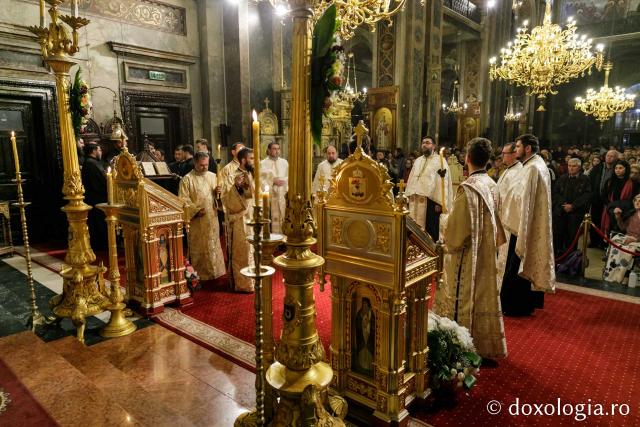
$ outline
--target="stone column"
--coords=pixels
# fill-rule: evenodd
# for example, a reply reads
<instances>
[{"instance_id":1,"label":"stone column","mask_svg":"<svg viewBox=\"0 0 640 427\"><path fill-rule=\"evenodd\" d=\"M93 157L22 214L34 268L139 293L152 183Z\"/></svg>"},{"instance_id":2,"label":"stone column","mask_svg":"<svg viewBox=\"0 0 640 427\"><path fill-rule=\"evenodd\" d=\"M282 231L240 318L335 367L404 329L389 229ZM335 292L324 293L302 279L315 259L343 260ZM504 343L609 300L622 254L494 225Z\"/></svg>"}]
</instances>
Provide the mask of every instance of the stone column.
<instances>
[{"instance_id":1,"label":"stone column","mask_svg":"<svg viewBox=\"0 0 640 427\"><path fill-rule=\"evenodd\" d=\"M198 24L200 36L200 57L202 100L203 135L212 145L212 151L220 142L219 124L226 122L225 83L223 9L222 1L208 1L206 2L198 2Z\"/></svg>"},{"instance_id":2,"label":"stone column","mask_svg":"<svg viewBox=\"0 0 640 427\"><path fill-rule=\"evenodd\" d=\"M428 1L425 17L427 32L423 55L426 59L425 83L423 108L425 110L421 121L426 121L426 128L423 132L434 137L438 141L439 135L441 100L442 47L443 5L442 0ZM415 148L419 147L421 134L417 134L411 146Z\"/></svg>"},{"instance_id":3,"label":"stone column","mask_svg":"<svg viewBox=\"0 0 640 427\"><path fill-rule=\"evenodd\" d=\"M483 72L488 83L485 87L482 108L482 117L480 134L484 135L488 131L487 137L497 146L505 144L504 120L507 104L507 83L498 80L490 82L488 78L487 59L496 55L498 63L500 62L500 49L505 46L512 37L512 7L510 2L498 2L495 9L490 10L483 17L483 29L482 33L483 47Z\"/></svg>"},{"instance_id":4,"label":"stone column","mask_svg":"<svg viewBox=\"0 0 640 427\"><path fill-rule=\"evenodd\" d=\"M247 2L240 2L236 5L221 0L223 15L223 41L224 81L226 112L226 120L231 129L230 143L247 139L250 122L250 81L248 7Z\"/></svg>"},{"instance_id":5,"label":"stone column","mask_svg":"<svg viewBox=\"0 0 640 427\"><path fill-rule=\"evenodd\" d=\"M425 91L425 60L428 56L426 47L429 33L425 34L428 24L427 6L422 6L419 1L407 2L404 11L396 17L395 42L396 46L395 75L395 83L400 89L400 99L397 118L399 125L397 129L397 145L405 150L410 150L419 146L419 142L422 131L422 124L424 120L423 107L423 95ZM433 8L433 2L427 2L429 8Z\"/></svg>"}]
</instances>

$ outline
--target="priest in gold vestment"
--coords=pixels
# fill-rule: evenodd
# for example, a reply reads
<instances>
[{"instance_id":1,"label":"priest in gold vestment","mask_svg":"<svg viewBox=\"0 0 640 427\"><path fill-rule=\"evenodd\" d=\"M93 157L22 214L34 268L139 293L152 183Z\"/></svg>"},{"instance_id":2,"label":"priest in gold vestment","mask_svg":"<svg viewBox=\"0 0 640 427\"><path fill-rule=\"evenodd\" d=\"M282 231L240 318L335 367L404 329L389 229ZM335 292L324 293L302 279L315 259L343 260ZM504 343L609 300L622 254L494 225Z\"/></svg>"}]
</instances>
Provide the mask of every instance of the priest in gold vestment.
<instances>
[{"instance_id":1,"label":"priest in gold vestment","mask_svg":"<svg viewBox=\"0 0 640 427\"><path fill-rule=\"evenodd\" d=\"M250 228L246 223L252 215L254 187L253 170L253 150L243 147L237 154L238 167L233 177L232 185L224 185L222 193L222 200L225 211L227 226L227 244L230 248L230 276L235 290L239 292L254 292L253 280L241 274L241 269L253 264L253 259L251 246L247 240Z\"/></svg>"},{"instance_id":2,"label":"priest in gold vestment","mask_svg":"<svg viewBox=\"0 0 640 427\"><path fill-rule=\"evenodd\" d=\"M216 203L216 198L220 191L215 174L208 171L209 165L209 154L202 152L197 152L194 158L194 169L181 179L179 190L179 196L185 203L186 216L190 219L190 230L188 236L189 251L192 264L202 280L212 280L225 274L225 264L221 246Z\"/></svg>"},{"instance_id":3,"label":"priest in gold vestment","mask_svg":"<svg viewBox=\"0 0 640 427\"><path fill-rule=\"evenodd\" d=\"M434 312L453 320L470 330L478 354L485 358L498 358L507 356L505 335L496 272L496 250L504 241L504 233L497 215L497 185L487 174L484 168L489 160L491 149L490 141L483 138L475 138L468 143L466 163L469 169L470 175L459 187L444 232L444 241L447 253L445 260L445 284L436 292Z\"/></svg>"},{"instance_id":4,"label":"priest in gold vestment","mask_svg":"<svg viewBox=\"0 0 640 427\"><path fill-rule=\"evenodd\" d=\"M555 292L555 270L552 230L551 178L545 162L538 154L539 144L537 137L528 133L516 138L516 155L523 165L506 195L503 206L503 223L505 228L511 235L501 293L502 307L505 315L518 316L531 315L536 308L544 308L544 292Z\"/></svg>"}]
</instances>

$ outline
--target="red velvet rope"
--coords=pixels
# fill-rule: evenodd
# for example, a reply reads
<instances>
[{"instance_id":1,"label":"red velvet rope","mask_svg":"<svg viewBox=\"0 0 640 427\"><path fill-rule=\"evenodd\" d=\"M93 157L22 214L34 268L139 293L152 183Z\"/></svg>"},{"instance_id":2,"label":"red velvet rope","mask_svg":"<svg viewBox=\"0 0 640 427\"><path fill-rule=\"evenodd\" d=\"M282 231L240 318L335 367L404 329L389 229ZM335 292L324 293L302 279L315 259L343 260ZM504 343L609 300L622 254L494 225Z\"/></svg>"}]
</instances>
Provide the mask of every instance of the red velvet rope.
<instances>
[{"instance_id":1,"label":"red velvet rope","mask_svg":"<svg viewBox=\"0 0 640 427\"><path fill-rule=\"evenodd\" d=\"M570 246L566 251L566 252L559 257L555 258L555 262L558 263L560 262L570 254L574 249L577 244L579 237L582 233L583 229L583 226L581 225L576 234L573 241Z\"/></svg>"},{"instance_id":2,"label":"red velvet rope","mask_svg":"<svg viewBox=\"0 0 640 427\"><path fill-rule=\"evenodd\" d=\"M592 223L591 224L597 233L608 243L612 246L623 252L630 254L634 256L640 256L640 253L627 250L610 240L605 234L605 233Z\"/></svg>"}]
</instances>

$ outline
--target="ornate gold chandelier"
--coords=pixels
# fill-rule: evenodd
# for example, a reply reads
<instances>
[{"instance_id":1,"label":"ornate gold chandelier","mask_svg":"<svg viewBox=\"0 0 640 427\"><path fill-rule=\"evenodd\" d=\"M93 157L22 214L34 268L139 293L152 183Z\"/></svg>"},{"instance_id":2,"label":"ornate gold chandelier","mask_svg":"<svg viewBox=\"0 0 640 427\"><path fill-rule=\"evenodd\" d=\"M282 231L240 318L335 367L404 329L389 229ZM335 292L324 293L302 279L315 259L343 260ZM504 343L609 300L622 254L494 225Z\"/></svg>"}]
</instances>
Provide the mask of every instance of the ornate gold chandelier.
<instances>
[{"instance_id":1,"label":"ornate gold chandelier","mask_svg":"<svg viewBox=\"0 0 640 427\"><path fill-rule=\"evenodd\" d=\"M506 122L515 122L519 121L522 115L521 112L515 110L513 99L513 96L510 96L508 101L507 110L506 114L505 114L504 118Z\"/></svg>"},{"instance_id":2,"label":"ornate gold chandelier","mask_svg":"<svg viewBox=\"0 0 640 427\"><path fill-rule=\"evenodd\" d=\"M463 102L459 99L459 81L456 79L453 84L453 91L451 100L449 105L442 103L442 109L445 114L451 113L455 115L455 114L466 111L468 107L467 103Z\"/></svg>"},{"instance_id":3,"label":"ornate gold chandelier","mask_svg":"<svg viewBox=\"0 0 640 427\"><path fill-rule=\"evenodd\" d=\"M345 88L338 95L338 102L342 101L352 105L356 102L364 102L367 97L367 90L366 86L362 91L358 90L354 55L351 51L347 56L347 62L346 66L347 72ZM353 85L351 85L351 72L353 72Z\"/></svg>"},{"instance_id":4,"label":"ornate gold chandelier","mask_svg":"<svg viewBox=\"0 0 640 427\"><path fill-rule=\"evenodd\" d=\"M375 31L375 26L378 22L386 20L391 23L391 17L401 10L404 6L407 0L316 0L313 4L313 11L316 18L320 17L329 6L335 3L341 24L340 33L341 37L345 40L349 39L354 36L356 28L365 25L369 26L372 31ZM256 2L267 1L275 8L277 14L281 16L285 15L290 9L289 4L289 0L255 0ZM421 0L421 4L424 4L424 0Z\"/></svg>"},{"instance_id":5,"label":"ornate gold chandelier","mask_svg":"<svg viewBox=\"0 0 640 427\"><path fill-rule=\"evenodd\" d=\"M515 40L508 43L507 47L501 49L501 64L497 65L496 57L491 58L489 74L491 80L500 79L528 88L528 95L536 95L541 103L537 111L544 111L543 102L547 94L557 94L555 87L579 76L584 76L585 72L591 73L591 68L594 64L600 70L603 62L602 45L598 45L596 55L591 50L592 40L585 35L580 36L576 35L576 25L573 18L569 18L566 29L562 29L560 25L551 23L551 6L549 0L547 0L543 25L532 28L531 33L527 33L527 21L523 21L523 26L519 29Z\"/></svg>"},{"instance_id":6,"label":"ornate gold chandelier","mask_svg":"<svg viewBox=\"0 0 640 427\"><path fill-rule=\"evenodd\" d=\"M597 93L594 89L588 89L585 98L577 96L575 108L583 112L588 115L592 115L595 119L601 123L601 126L615 114L620 113L634 106L635 95L625 93L625 89L620 87L610 88L608 85L609 74L612 68L612 63L608 62L604 65L605 75L605 79L604 84Z\"/></svg>"}]
</instances>

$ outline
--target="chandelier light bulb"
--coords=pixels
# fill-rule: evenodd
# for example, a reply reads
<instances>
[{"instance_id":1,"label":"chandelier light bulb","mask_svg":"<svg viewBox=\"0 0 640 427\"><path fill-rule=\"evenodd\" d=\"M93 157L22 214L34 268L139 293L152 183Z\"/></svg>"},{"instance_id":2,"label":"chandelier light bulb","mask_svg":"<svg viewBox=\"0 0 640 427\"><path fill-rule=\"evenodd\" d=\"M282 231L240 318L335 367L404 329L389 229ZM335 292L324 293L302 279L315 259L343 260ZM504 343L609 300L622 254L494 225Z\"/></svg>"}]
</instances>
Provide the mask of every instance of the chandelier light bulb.
<instances>
[{"instance_id":1,"label":"chandelier light bulb","mask_svg":"<svg viewBox=\"0 0 640 427\"><path fill-rule=\"evenodd\" d=\"M524 20L522 24L524 27L527 27L529 22L528 20Z\"/></svg>"},{"instance_id":2,"label":"chandelier light bulb","mask_svg":"<svg viewBox=\"0 0 640 427\"><path fill-rule=\"evenodd\" d=\"M489 9L493 9L496 5L496 1L494 0L489 0L487 3L487 8Z\"/></svg>"}]
</instances>

